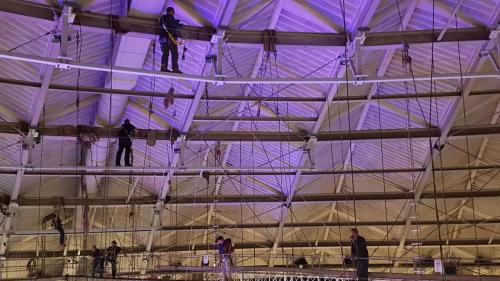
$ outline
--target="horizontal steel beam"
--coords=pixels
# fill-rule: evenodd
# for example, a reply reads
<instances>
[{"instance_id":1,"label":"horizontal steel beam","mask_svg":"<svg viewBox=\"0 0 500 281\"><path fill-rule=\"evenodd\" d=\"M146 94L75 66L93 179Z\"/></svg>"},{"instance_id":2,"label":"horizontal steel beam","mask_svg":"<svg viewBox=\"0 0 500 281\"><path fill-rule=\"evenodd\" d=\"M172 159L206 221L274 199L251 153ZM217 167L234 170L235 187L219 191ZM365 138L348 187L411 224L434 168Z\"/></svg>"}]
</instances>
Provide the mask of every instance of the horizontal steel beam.
<instances>
[{"instance_id":1,"label":"horizontal steel beam","mask_svg":"<svg viewBox=\"0 0 500 281\"><path fill-rule=\"evenodd\" d=\"M328 175L374 174L416 173L423 172L425 168L407 168L385 169L363 169L345 170L341 169L331 170L320 170L307 168L291 167L276 167L272 168L260 167L227 167L223 168L211 167L138 167L72 166L42 167L37 167L30 165L18 166L0 166L0 174L15 175L18 170L24 170L24 176L49 176L72 177L84 175L92 175L112 177L121 177L140 176L144 177L157 176L164 176L174 170L173 177L199 177L201 171L210 176L255 176L278 175L295 175L297 170L301 170L303 175L313 176ZM435 167L433 171L440 172L481 171L500 170L500 165L481 165L479 166L457 166Z\"/></svg>"},{"instance_id":2,"label":"horizontal steel beam","mask_svg":"<svg viewBox=\"0 0 500 281\"><path fill-rule=\"evenodd\" d=\"M180 225L162 226L155 230L158 232L165 231L181 231L204 230L211 230L246 229L278 228L278 223L262 223L258 224L246 223L236 223L234 224L200 225ZM303 228L326 227L352 227L353 222L345 221L338 221L336 222L309 222L285 223L283 228ZM119 227L113 228L98 228L90 229L85 233L92 234L103 234L111 232L116 233L132 233L147 232L151 231L151 227L129 227L127 228ZM482 220L452 220L440 221L439 225L455 225L460 226L473 225L489 225L500 224L500 219ZM60 232L50 229L45 230L12 230L6 233L11 237L19 237L36 235L45 236L58 236ZM357 221L356 227L379 226L404 226L406 221ZM411 224L421 226L428 225L433 226L438 225L438 221L426 220L415 222ZM84 233L83 230L69 230L65 235L80 235Z\"/></svg>"},{"instance_id":3,"label":"horizontal steel beam","mask_svg":"<svg viewBox=\"0 0 500 281\"><path fill-rule=\"evenodd\" d=\"M298 280L306 280L307 276L310 276L311 280L320 280L323 278L344 278L351 278L355 279L356 275L354 271L345 270L344 266L342 271L327 270L330 268L337 268L330 265L320 265L312 264L313 268L301 268L290 266L286 267L272 266L274 267L264 266L235 266L231 267L231 273L243 273L244 275L261 274L269 276L271 280L274 276L278 279L287 276L291 280L296 280L292 277L296 275ZM499 281L500 279L498 276L493 276L483 275L479 276L463 275L447 275L444 279L442 275L416 274L393 273L375 272L370 272L368 276L377 280L416 280L429 281L434 280L439 281L443 280L452 281ZM207 266L159 266L150 273L220 273L220 268ZM415 264L405 263L402 267L413 267ZM380 267L385 265L370 264L370 267ZM385 264L388 269L395 266L391 264ZM479 266L473 264L470 266Z\"/></svg>"},{"instance_id":4,"label":"horizontal steel beam","mask_svg":"<svg viewBox=\"0 0 500 281\"><path fill-rule=\"evenodd\" d=\"M411 138L430 138L439 137L441 133L440 129L434 127L429 129L425 128L397 129L344 131L321 132L315 136L319 142L354 140L402 139ZM209 131L204 133L194 132L187 132L186 137L187 141L195 141L210 142L214 141L229 142L253 142L257 141L268 142L298 142L303 143L308 141L312 137L306 133L278 132L239 132ZM452 128L449 132L449 137L479 136L483 136L500 134L500 124L493 125L482 125L470 126L465 129L461 126ZM64 125L62 126L57 126L37 128L41 136L52 137L77 137L81 131L81 127L69 126ZM0 133L7 134L19 134L19 132L27 133L28 129L28 125L24 123L5 123L0 123ZM113 128L109 129L100 127L91 128L99 138L117 138L119 135L119 128ZM175 141L179 135L178 130L173 129L169 130L156 130L157 136L157 140L166 140ZM136 139L147 139L148 135L148 129L138 129L138 133L133 137Z\"/></svg>"},{"instance_id":5,"label":"horizontal steel beam","mask_svg":"<svg viewBox=\"0 0 500 281\"><path fill-rule=\"evenodd\" d=\"M231 267L233 273L243 273L242 279L238 278L238 280L247 281L254 280L281 280L285 281L298 280L308 281L317 280L344 280L347 278L355 279L355 272L352 270L345 270L345 265L339 264L314 264L312 268L304 268L300 269L292 266L283 266L275 265L274 267L256 266L235 266ZM374 280L410 280L433 281L499 281L500 277L492 275L487 275L481 274L480 276L470 275L447 275L445 280L442 275L428 274L412 274L380 272L370 272L369 275ZM151 270L147 272L152 277L158 274L173 273L181 274L202 273L207 273L220 274L220 267L201 266L158 266L155 270ZM35 279L38 281L88 281L90 277L84 276L62 276L64 277L40 278ZM118 272L117 281L135 281L138 279L129 276L139 275L140 271L134 271L130 272ZM369 263L370 268L391 268L395 265L386 263ZM473 263L460 263L460 267L478 267L478 265ZM402 263L397 267L410 268L414 267L413 263ZM1 280L32 281L33 279L6 278ZM110 278L104 278L92 277L91 279L95 281L105 281ZM495 262L480 266L486 267L499 266ZM176 279L180 281L195 281L199 279ZM158 276L154 279L149 279L141 278L140 280L150 281L157 280ZM425 265L419 267L428 268L434 267L433 265ZM337 271L331 269L343 269Z\"/></svg>"},{"instance_id":6,"label":"horizontal steel beam","mask_svg":"<svg viewBox=\"0 0 500 281\"><path fill-rule=\"evenodd\" d=\"M412 44L442 42L489 41L490 30L486 28L470 28L468 29L461 29L451 32L445 33L441 40L437 40L441 30L426 30L399 32L367 32L364 46L368 47L377 46L401 46L403 41ZM102 32L110 33L106 30L113 29L119 33L126 33L130 36L138 36L144 38L154 39L159 34L160 28L156 20L114 16L87 12L78 12L73 25L85 27L98 32L102 29ZM331 33L289 32L275 31L277 45L314 46L333 46L342 47L346 45L345 33ZM53 11L50 6L13 0L1 0L0 5L0 11L49 21L53 21ZM267 38L264 30L255 31L249 30L236 30L226 29L225 34L228 43L261 45ZM211 27L184 26L183 33L191 40L210 41L215 29ZM55 12L61 14L61 9L55 6Z\"/></svg>"},{"instance_id":7,"label":"horizontal steel beam","mask_svg":"<svg viewBox=\"0 0 500 281\"><path fill-rule=\"evenodd\" d=\"M316 117L311 117L289 116L274 117L262 116L255 117L247 116L195 116L193 121L224 121L253 122L315 122L319 119Z\"/></svg>"},{"instance_id":8,"label":"horizontal steel beam","mask_svg":"<svg viewBox=\"0 0 500 281\"><path fill-rule=\"evenodd\" d=\"M414 194L410 192L366 192L360 193L311 194L297 195L292 198L292 204L305 203L309 204L318 203L346 202L357 201L409 200L414 198ZM282 195L269 195L263 196L247 195L229 196L231 195L219 196L174 196L166 198L165 204L169 205L200 205L215 204L219 205L230 204L244 204L241 202L262 203L270 203L283 204L286 200L286 196ZM133 205L148 205L152 206L156 204L158 198L152 197L141 197L131 198L128 202L126 197L91 198L87 199L79 198L63 198L66 208L70 208L87 204L93 207L125 207ZM421 200L440 198L456 199L457 198L481 198L500 197L500 189L489 189L477 191L453 191L439 192L435 194L431 192L422 192ZM52 207L57 203L59 198L31 198L21 197L16 201L20 208L27 208ZM8 203L8 198L3 198L4 203Z\"/></svg>"},{"instance_id":9,"label":"horizontal steel beam","mask_svg":"<svg viewBox=\"0 0 500 281\"><path fill-rule=\"evenodd\" d=\"M108 65L91 63L70 61L33 55L29 55L0 51L0 58L19 61L47 65L65 69L71 68L109 73L111 72L116 73L149 77L155 77L167 79L174 79L194 82L198 82L220 84L231 84L248 85L259 84L261 85L268 84L333 84L337 85L367 83L390 83L420 81L454 80L467 79L496 79L500 77L500 72L450 73L439 73L431 76L427 75L412 76L408 75L402 76L391 76L385 77L369 76L358 79L328 78L305 77L275 78L252 78L222 77L172 73L160 71L118 66L112 67Z\"/></svg>"},{"instance_id":10,"label":"horizontal steel beam","mask_svg":"<svg viewBox=\"0 0 500 281\"><path fill-rule=\"evenodd\" d=\"M168 252L181 252L204 251L214 248L213 244L186 244L184 245L153 245L151 252L157 253ZM480 246L491 247L500 246L500 239L458 239L456 240L449 240L447 245L451 247L455 246L460 247L473 247ZM256 249L268 249L273 247L274 242L269 241L259 242L235 243L235 250ZM278 248L299 248L312 249L311 245L315 245L316 241L285 241L278 244ZM337 240L333 241L319 241L314 248L324 248L337 249L350 246L350 241L342 241ZM5 258L12 259L27 259L38 256L37 251L8 251ZM386 241L378 240L370 240L366 242L368 247L399 247L399 241L393 240ZM408 247L414 247L415 243L423 243L418 247L429 247L434 248L443 244L443 241L437 240L418 241L408 240L405 245ZM129 254L142 254L145 250L145 246L136 246L134 247L122 247L123 252ZM91 250L84 250L68 249L66 256L90 256ZM51 258L62 257L64 252L60 250L44 250L44 258Z\"/></svg>"},{"instance_id":11,"label":"horizontal steel beam","mask_svg":"<svg viewBox=\"0 0 500 281\"><path fill-rule=\"evenodd\" d=\"M440 98L459 97L462 92L442 92L438 93L425 93L407 94L403 93L376 95L369 98L365 95L357 96L335 96L332 101L335 102L369 102L372 100L392 100L422 98ZM166 93L158 92L129 90L111 89L107 88L82 86L77 87L73 85L50 84L48 89L62 91L69 94L74 94L76 90L82 93L105 94L111 93L115 95L119 95L148 97L165 97ZM301 97L279 96L260 97L258 96L225 96L210 95L199 98L202 100L226 102L287 102L308 102L321 103L325 102L325 98L321 97ZM42 83L23 80L19 80L8 78L4 78L0 77L0 83L12 85L40 88ZM494 95L500 94L500 91L494 90L486 91L474 91L469 94L471 96ZM174 99L194 99L194 95L190 94L174 94Z\"/></svg>"}]
</instances>

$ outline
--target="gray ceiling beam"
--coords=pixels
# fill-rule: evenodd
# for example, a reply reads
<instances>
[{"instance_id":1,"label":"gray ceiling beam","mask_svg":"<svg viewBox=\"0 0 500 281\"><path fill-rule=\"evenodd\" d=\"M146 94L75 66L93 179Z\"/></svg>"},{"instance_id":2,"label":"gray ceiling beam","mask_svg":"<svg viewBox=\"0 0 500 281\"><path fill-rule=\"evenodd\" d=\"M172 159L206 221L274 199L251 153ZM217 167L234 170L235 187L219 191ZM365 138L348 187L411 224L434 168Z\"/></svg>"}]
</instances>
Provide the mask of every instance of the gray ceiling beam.
<instances>
[{"instance_id":1,"label":"gray ceiling beam","mask_svg":"<svg viewBox=\"0 0 500 281\"><path fill-rule=\"evenodd\" d=\"M81 86L77 87L73 85L53 84L48 85L48 90L57 90L67 94L74 94L76 90L82 93L89 93L102 95L111 93L114 95L125 95L135 97L165 97L166 93L145 91L113 89L98 87ZM421 93L412 94L398 93L379 95L372 95L371 97L367 95L353 96L337 96L333 97L332 102L368 102L371 100L402 100L416 98L442 98L459 97L462 93L457 91L455 92ZM202 96L200 100L216 101L221 102L245 102L249 101L266 102L308 102L321 103L325 102L325 98L321 97L299 97L277 96L263 97L243 95L229 96L224 96L210 95L208 96ZM13 85L40 88L43 83L37 82L0 77L0 83ZM482 91L471 91L470 96L499 95L500 91L496 90L486 90ZM174 94L174 99L194 99L194 94Z\"/></svg>"},{"instance_id":2,"label":"gray ceiling beam","mask_svg":"<svg viewBox=\"0 0 500 281\"><path fill-rule=\"evenodd\" d=\"M402 45L401 42L407 42L413 44L436 42L476 41L488 41L491 30L487 28L469 28L445 33L439 41L437 40L441 30L406 31L404 35L400 32L387 32L367 33L365 46L381 46ZM78 12L74 23L94 32L104 32L109 33L109 29L113 28L116 32L126 33L130 36L152 39L159 34L160 27L155 20L129 17L111 16L102 14L86 12ZM317 33L295 32L282 32L276 31L276 38L279 45L314 46L332 46L343 47L346 43L343 33ZM14 0L2 0L0 4L0 11L13 14L35 18L42 20L52 21L53 13L50 6L27 2L22 2ZM248 30L227 30L226 35L229 43L261 45L266 38L263 30L256 31ZM214 27L205 27L185 26L183 31L189 39L209 42L214 31ZM55 11L60 15L61 10L56 7Z\"/></svg>"},{"instance_id":3,"label":"gray ceiling beam","mask_svg":"<svg viewBox=\"0 0 500 281\"><path fill-rule=\"evenodd\" d=\"M441 136L441 130L435 127L430 129L424 128L398 129L369 130L345 131L320 132L315 136L318 142L329 141L363 140L386 139L431 138L436 138ZM255 142L256 140L266 142L298 142L303 143L312 138L306 133L301 134L294 132L261 132L257 133L251 132L235 132L212 131L201 134L198 132L188 132L186 135L187 142L198 141L209 142L213 141L230 142ZM448 134L448 138L470 136L484 136L500 134L500 125L497 124L493 125L478 125L470 126L465 129L463 126L451 127ZM76 137L79 132L79 128L75 126L64 126L49 126L41 128L37 128L41 136L48 137ZM19 132L28 133L28 126L23 123L6 123L0 123L0 133L5 134L19 134ZM113 128L109 131L107 128L95 127L93 129L98 137L102 139L109 137L118 138L119 128ZM162 130L157 132L157 140L169 140L174 141L179 135L176 130ZM138 129L138 134L133 138L138 139L147 139L148 133L148 129Z\"/></svg>"},{"instance_id":4,"label":"gray ceiling beam","mask_svg":"<svg viewBox=\"0 0 500 281\"><path fill-rule=\"evenodd\" d=\"M279 223L234 223L236 224L194 225L177 225L161 226L155 231L181 231L204 230L215 230L219 229L223 230L238 229L254 229L277 228ZM332 221L330 222L305 222L285 223L283 228L304 228L327 227L352 227L353 223L348 221ZM476 225L481 226L497 225L500 224L500 219L482 220L452 219L453 220L440 221L440 225L451 225L459 227ZM120 227L115 227L109 229L97 228L89 229L88 234L104 234L109 232L118 233L128 233L149 232L151 227L130 227L126 228ZM5 233L12 237L19 237L36 235L49 236L56 236L60 234L57 230L49 229L45 230L12 230ZM403 226L407 223L402 220L397 221L357 221L357 227L382 226ZM434 226L438 224L435 220L421 220L423 221L413 222L414 225L424 226L427 225ZM65 235L80 235L84 232L80 230L72 230Z\"/></svg>"},{"instance_id":5,"label":"gray ceiling beam","mask_svg":"<svg viewBox=\"0 0 500 281\"><path fill-rule=\"evenodd\" d=\"M363 192L361 193L308 194L294 196L289 199L292 204L319 204L335 202L374 201L411 200L414 194L410 192ZM174 196L165 198L164 204L169 205L204 205L217 203L218 206L225 205L239 205L243 202L252 203L268 203L283 204L287 201L287 197L283 195L228 195L220 196L211 195L202 197L192 196ZM155 205L158 201L156 197L150 196L149 197L131 198L128 202L126 197L92 198L87 199L81 198L63 198L66 209L86 204L96 207L108 207L113 206L120 207L124 207L132 205ZM469 190L439 192L434 194L433 192L423 192L421 196L420 200L427 200L436 198L457 199L468 198L472 197L477 198L489 198L500 197L500 189L489 189L485 190L467 191ZM57 203L59 198L35 198L19 197L15 202L22 208L52 207ZM4 197L2 201L9 204L9 199Z\"/></svg>"},{"instance_id":6,"label":"gray ceiling beam","mask_svg":"<svg viewBox=\"0 0 500 281\"><path fill-rule=\"evenodd\" d=\"M188 252L197 251L205 251L213 246L213 244L198 244L192 245L187 244L183 245L154 245L150 251L154 253L188 251ZM459 239L457 240L450 240L447 245L451 247L469 247L484 246L489 247L500 246L500 239L488 240L490 239ZM273 241L265 241L261 242L235 243L235 249L239 250L252 249L270 249L273 245ZM310 249L314 241L286 241L280 243L278 247L287 249L290 248L299 248ZM37 251L8 251L5 258L12 259L28 259L33 257L37 257ZM331 241L319 241L316 248L322 248L326 247L332 249L337 249L341 247L350 247L350 241L345 241L333 240ZM397 247L400 241L392 241L370 240L366 242L368 247ZM145 246L137 246L135 247L122 247L123 252L129 254L140 254L144 252ZM67 250L66 256L90 256L91 250ZM60 250L46 250L44 258L53 258L62 257L64 252ZM421 247L436 247L442 244L444 241L434 240L427 240ZM418 241L407 240L405 245L408 247L413 247L412 244Z\"/></svg>"},{"instance_id":7,"label":"gray ceiling beam","mask_svg":"<svg viewBox=\"0 0 500 281\"><path fill-rule=\"evenodd\" d=\"M24 170L24 176L66 176L97 175L104 175L109 177L150 176L163 176L171 170L175 170L173 177L200 177L200 171L204 171L210 176L257 176L280 175L294 175L298 168L290 167L265 168L243 167L212 168L208 167L185 167L181 168L177 167L131 167L129 168L113 167L108 168L102 167L69 166L43 167L24 166L0 166L0 174L11 175L16 175L18 170ZM426 169L422 168L371 169L338 170L314 170L304 169L302 175L339 175L362 174L373 174L416 173L422 172ZM479 165L475 166L453 166L435 167L434 171L438 172L473 171L482 171L486 172L500 169L500 165Z\"/></svg>"}]
</instances>

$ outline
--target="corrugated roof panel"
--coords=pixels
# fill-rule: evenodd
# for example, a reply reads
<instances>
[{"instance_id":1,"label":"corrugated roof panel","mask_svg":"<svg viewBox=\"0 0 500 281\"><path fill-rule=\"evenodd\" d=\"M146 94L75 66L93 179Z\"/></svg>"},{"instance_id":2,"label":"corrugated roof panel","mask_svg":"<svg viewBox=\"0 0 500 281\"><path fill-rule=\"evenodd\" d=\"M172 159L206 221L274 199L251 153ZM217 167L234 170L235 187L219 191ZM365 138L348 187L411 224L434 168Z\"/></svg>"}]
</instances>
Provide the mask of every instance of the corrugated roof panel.
<instances>
[{"instance_id":1,"label":"corrugated roof panel","mask_svg":"<svg viewBox=\"0 0 500 281\"><path fill-rule=\"evenodd\" d=\"M6 134L0 134L0 150L2 154L0 157L0 162L4 165L18 165L21 161L21 142L20 144L21 137L16 135Z\"/></svg>"},{"instance_id":2,"label":"corrugated roof panel","mask_svg":"<svg viewBox=\"0 0 500 281\"><path fill-rule=\"evenodd\" d=\"M229 26L234 29L260 30L268 28L271 18L271 16L275 8L277 2L275 1L263 0L265 1L246 0L238 1L238 2Z\"/></svg>"},{"instance_id":3,"label":"corrugated roof panel","mask_svg":"<svg viewBox=\"0 0 500 281\"><path fill-rule=\"evenodd\" d=\"M401 17L404 16L411 1L402 1L398 2L399 6L399 12L395 1L391 0L382 0L377 8L377 10L373 18L368 27L369 27L371 32L386 32L399 30L401 26Z\"/></svg>"},{"instance_id":4,"label":"corrugated roof panel","mask_svg":"<svg viewBox=\"0 0 500 281\"><path fill-rule=\"evenodd\" d=\"M343 103L333 102L328 105L326 117L321 126L321 132L326 132L333 131L331 132L342 131L348 131L350 126L353 131L355 128L355 124L359 122L363 108L363 104L349 104Z\"/></svg>"},{"instance_id":5,"label":"corrugated roof panel","mask_svg":"<svg viewBox=\"0 0 500 281\"><path fill-rule=\"evenodd\" d=\"M410 142L406 140L384 140L383 145L383 155L386 160L384 163L386 169L394 168L409 167L419 168L424 165L429 149L428 140L422 139L414 139ZM369 161L375 157L380 157L380 142L375 140L376 141L365 141L357 143L352 158L353 164L354 166L366 169L373 168L381 168L380 162L376 163Z\"/></svg>"},{"instance_id":6,"label":"corrugated roof panel","mask_svg":"<svg viewBox=\"0 0 500 281\"><path fill-rule=\"evenodd\" d=\"M76 178L68 177L49 176L45 176L41 178L38 176L25 176L21 183L21 187L20 196L26 197L37 198L66 197L75 197L78 193L78 182Z\"/></svg>"},{"instance_id":7,"label":"corrugated roof panel","mask_svg":"<svg viewBox=\"0 0 500 281\"><path fill-rule=\"evenodd\" d=\"M345 16L346 27L350 27L354 20L354 16L360 6L360 1L352 1L342 2L346 5L344 11L336 1L323 1L323 0L311 2L294 0L286 2L285 3L277 24L277 30L281 30L305 32L339 32L344 30L344 12Z\"/></svg>"}]
</instances>

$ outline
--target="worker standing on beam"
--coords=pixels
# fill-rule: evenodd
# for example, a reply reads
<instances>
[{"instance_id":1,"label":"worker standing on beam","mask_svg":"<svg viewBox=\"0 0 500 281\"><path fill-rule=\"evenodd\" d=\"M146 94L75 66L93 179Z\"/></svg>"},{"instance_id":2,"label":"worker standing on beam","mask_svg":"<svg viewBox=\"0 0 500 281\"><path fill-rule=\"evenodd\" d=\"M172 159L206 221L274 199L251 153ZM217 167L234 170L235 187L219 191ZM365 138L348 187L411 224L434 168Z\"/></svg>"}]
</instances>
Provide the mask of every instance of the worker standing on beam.
<instances>
[{"instance_id":1,"label":"worker standing on beam","mask_svg":"<svg viewBox=\"0 0 500 281\"><path fill-rule=\"evenodd\" d=\"M111 263L112 271L112 276L113 280L116 276L117 270L117 258L121 251L121 248L117 246L117 242L112 240L111 245L107 250L106 253L108 262Z\"/></svg>"},{"instance_id":2,"label":"worker standing on beam","mask_svg":"<svg viewBox=\"0 0 500 281\"><path fill-rule=\"evenodd\" d=\"M357 276L359 281L368 281L368 267L369 263L368 258L368 252L365 238L359 235L357 228L351 228L351 255L352 261L356 263L357 267Z\"/></svg>"},{"instance_id":3,"label":"worker standing on beam","mask_svg":"<svg viewBox=\"0 0 500 281\"><path fill-rule=\"evenodd\" d=\"M125 151L125 166L132 166L130 161L131 157L132 145L132 137L137 131L135 127L131 124L129 119L125 119L124 124L122 124L119 134L119 148L117 152L116 159L116 166L121 166L121 157L124 149Z\"/></svg>"},{"instance_id":4,"label":"worker standing on beam","mask_svg":"<svg viewBox=\"0 0 500 281\"><path fill-rule=\"evenodd\" d=\"M178 45L182 44L178 39L183 37L179 30L182 26L179 20L175 19L175 12L173 7L167 7L167 14L162 15L160 18L160 24L162 28L160 30L160 42L163 55L161 59L161 71L167 72L171 72L168 68L168 64L169 52L171 53L172 68L172 72L177 73L183 74L182 73L179 68L178 63L179 54L178 51Z\"/></svg>"}]
</instances>

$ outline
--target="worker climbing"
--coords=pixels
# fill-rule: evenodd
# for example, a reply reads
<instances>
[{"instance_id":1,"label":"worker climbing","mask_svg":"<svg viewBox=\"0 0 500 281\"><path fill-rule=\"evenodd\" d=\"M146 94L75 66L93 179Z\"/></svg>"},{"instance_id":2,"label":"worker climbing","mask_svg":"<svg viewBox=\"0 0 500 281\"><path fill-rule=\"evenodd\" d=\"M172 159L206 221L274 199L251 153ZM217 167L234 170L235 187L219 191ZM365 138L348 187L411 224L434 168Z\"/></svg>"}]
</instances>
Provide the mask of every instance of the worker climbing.
<instances>
[{"instance_id":1,"label":"worker climbing","mask_svg":"<svg viewBox=\"0 0 500 281\"><path fill-rule=\"evenodd\" d=\"M119 134L119 147L116 156L116 166L121 166L121 157L124 149L125 151L125 166L131 166L132 141L132 137L137 131L135 127L131 124L129 119L125 119L125 120L121 127Z\"/></svg>"},{"instance_id":2,"label":"worker climbing","mask_svg":"<svg viewBox=\"0 0 500 281\"><path fill-rule=\"evenodd\" d=\"M356 263L357 269L357 276L359 281L368 281L368 266L369 262L368 259L369 257L365 238L359 235L357 228L351 228L351 255L352 261Z\"/></svg>"},{"instance_id":3,"label":"worker climbing","mask_svg":"<svg viewBox=\"0 0 500 281\"><path fill-rule=\"evenodd\" d=\"M59 216L59 215L58 211L54 216L51 223L53 228L59 232L59 242L60 246L64 247L65 245L65 233L62 222Z\"/></svg>"},{"instance_id":4,"label":"worker climbing","mask_svg":"<svg viewBox=\"0 0 500 281\"><path fill-rule=\"evenodd\" d=\"M107 262L111 263L112 273L112 278L116 278L117 268L117 260L118 256L121 252L121 248L117 246L117 242L113 240L111 243L111 245L106 251L106 258Z\"/></svg>"},{"instance_id":5,"label":"worker climbing","mask_svg":"<svg viewBox=\"0 0 500 281\"><path fill-rule=\"evenodd\" d=\"M216 240L216 244L218 249L219 260L219 264L221 267L221 281L232 281L231 272L231 268L233 265L233 261L234 249L231 238L225 238L222 236L218 236Z\"/></svg>"},{"instance_id":6,"label":"worker climbing","mask_svg":"<svg viewBox=\"0 0 500 281\"><path fill-rule=\"evenodd\" d=\"M178 61L179 57L178 46L182 44L182 35L179 30L182 26L179 20L175 19L175 11L173 7L167 7L167 13L160 17L160 24L162 28L160 30L160 42L163 55L161 59L161 71L178 73L182 74L179 68ZM172 70L168 70L168 63L169 53L171 53Z\"/></svg>"}]
</instances>

